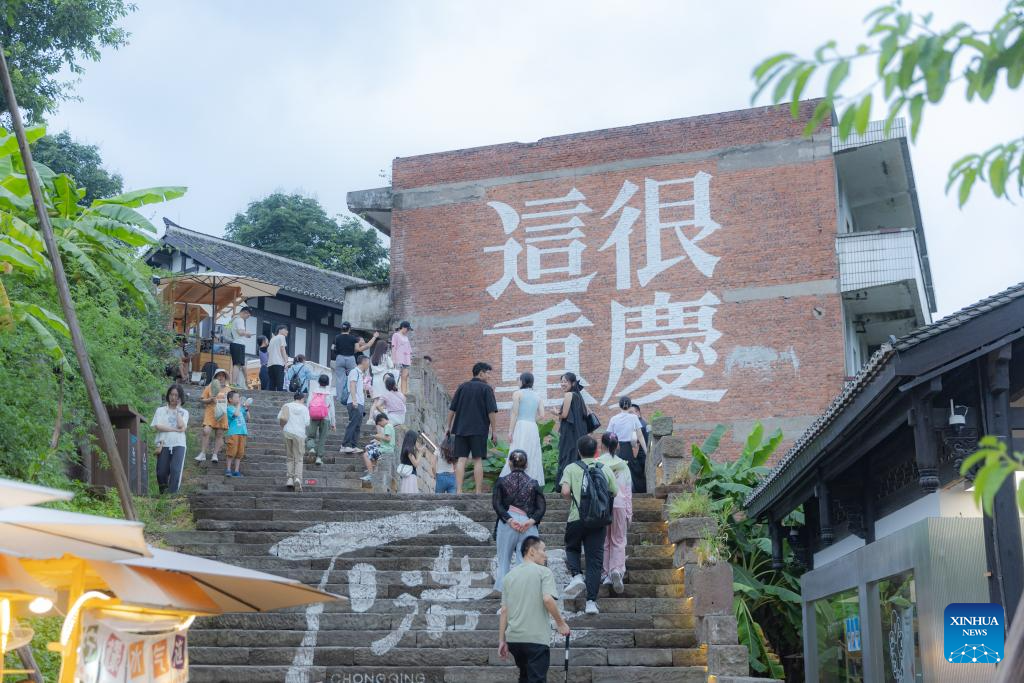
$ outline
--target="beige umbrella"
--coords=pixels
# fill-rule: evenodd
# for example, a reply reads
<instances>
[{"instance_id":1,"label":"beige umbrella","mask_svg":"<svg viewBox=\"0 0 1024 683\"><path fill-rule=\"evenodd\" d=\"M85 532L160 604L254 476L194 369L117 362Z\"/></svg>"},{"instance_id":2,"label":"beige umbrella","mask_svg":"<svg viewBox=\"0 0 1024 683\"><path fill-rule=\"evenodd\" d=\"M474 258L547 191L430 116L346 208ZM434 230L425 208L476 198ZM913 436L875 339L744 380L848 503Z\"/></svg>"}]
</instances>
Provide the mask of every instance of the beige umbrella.
<instances>
[{"instance_id":1,"label":"beige umbrella","mask_svg":"<svg viewBox=\"0 0 1024 683\"><path fill-rule=\"evenodd\" d=\"M217 320L217 309L235 304L239 301L255 297L276 296L280 286L251 277L211 271L199 273L182 273L162 278L158 290L170 304L210 304L212 324L215 325ZM211 347L211 362L213 359L213 352Z\"/></svg>"},{"instance_id":2,"label":"beige umbrella","mask_svg":"<svg viewBox=\"0 0 1024 683\"><path fill-rule=\"evenodd\" d=\"M70 555L92 560L113 561L148 556L149 552L144 539L143 523L30 506L0 509L0 552L31 559L50 559Z\"/></svg>"},{"instance_id":3,"label":"beige umbrella","mask_svg":"<svg viewBox=\"0 0 1024 683\"><path fill-rule=\"evenodd\" d=\"M9 479L0 478L0 508L7 508L21 506L33 505L60 500L70 500L73 496L72 492L33 485Z\"/></svg>"},{"instance_id":4,"label":"beige umbrella","mask_svg":"<svg viewBox=\"0 0 1024 683\"><path fill-rule=\"evenodd\" d=\"M305 605L312 603L347 599L341 596L321 591L294 580L229 564L156 548L150 547L151 557L120 561L118 564L138 569L158 570L162 573L174 572L191 577L224 612L260 612Z\"/></svg>"}]
</instances>

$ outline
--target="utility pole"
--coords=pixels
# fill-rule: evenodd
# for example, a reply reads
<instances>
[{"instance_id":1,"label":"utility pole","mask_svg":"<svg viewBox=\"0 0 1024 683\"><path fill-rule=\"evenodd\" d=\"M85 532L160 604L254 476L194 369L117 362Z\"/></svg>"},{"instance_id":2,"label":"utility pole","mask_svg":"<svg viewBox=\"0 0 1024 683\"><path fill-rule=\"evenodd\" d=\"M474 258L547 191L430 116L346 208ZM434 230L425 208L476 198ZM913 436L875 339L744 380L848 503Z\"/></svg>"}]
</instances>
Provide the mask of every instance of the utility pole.
<instances>
[{"instance_id":1,"label":"utility pole","mask_svg":"<svg viewBox=\"0 0 1024 683\"><path fill-rule=\"evenodd\" d=\"M60 254L56 244L29 147L7 64L3 45L0 45L0 78L24 165L31 195L39 223L39 228L52 266L57 292L92 409L99 429L101 445L107 454L125 518L134 521L137 517L126 473L118 452L114 433L108 414L100 396L83 338Z\"/></svg>"}]
</instances>

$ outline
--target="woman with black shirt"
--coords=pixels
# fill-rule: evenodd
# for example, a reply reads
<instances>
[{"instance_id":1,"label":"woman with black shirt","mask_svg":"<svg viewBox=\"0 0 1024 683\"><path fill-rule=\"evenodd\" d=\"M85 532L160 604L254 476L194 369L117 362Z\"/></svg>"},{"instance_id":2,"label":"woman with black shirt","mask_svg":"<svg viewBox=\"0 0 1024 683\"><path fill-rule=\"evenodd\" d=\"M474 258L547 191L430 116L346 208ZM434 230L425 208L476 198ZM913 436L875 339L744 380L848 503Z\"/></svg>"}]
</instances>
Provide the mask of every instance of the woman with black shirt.
<instances>
[{"instance_id":1,"label":"woman with black shirt","mask_svg":"<svg viewBox=\"0 0 1024 683\"><path fill-rule=\"evenodd\" d=\"M552 411L560 417L559 434L559 453L558 468L554 481L558 485L561 480L562 474L565 468L579 459L577 445L578 439L588 433L586 423L587 410L581 393L583 387L575 373L567 372L560 379L560 387L565 391L561 407Z\"/></svg>"},{"instance_id":2,"label":"woman with black shirt","mask_svg":"<svg viewBox=\"0 0 1024 683\"><path fill-rule=\"evenodd\" d=\"M522 563L521 544L526 537L539 535L537 528L546 511L546 501L540 486L525 472L528 462L527 454L520 448L509 453L510 474L497 480L492 491L492 506L498 517L495 533L497 549L497 566L495 588L500 593L503 589L503 580L513 564Z\"/></svg>"}]
</instances>

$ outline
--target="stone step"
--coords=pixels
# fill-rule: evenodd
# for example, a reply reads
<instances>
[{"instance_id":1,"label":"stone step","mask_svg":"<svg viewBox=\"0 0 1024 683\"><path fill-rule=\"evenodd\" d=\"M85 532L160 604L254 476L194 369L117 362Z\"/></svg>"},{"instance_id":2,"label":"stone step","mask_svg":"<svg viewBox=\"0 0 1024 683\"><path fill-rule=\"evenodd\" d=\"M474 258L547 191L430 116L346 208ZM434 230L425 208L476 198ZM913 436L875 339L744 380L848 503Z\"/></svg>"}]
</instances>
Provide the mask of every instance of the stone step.
<instances>
[{"instance_id":1,"label":"stone step","mask_svg":"<svg viewBox=\"0 0 1024 683\"><path fill-rule=\"evenodd\" d=\"M696 643L696 634L692 629L618 628L594 626L585 628L574 618L571 625L582 635L577 642L571 643L574 652L576 647L597 648L692 648ZM289 630L243 630L212 629L198 631L190 637L190 653L194 647L229 648L263 648L269 646L291 649L288 662L294 654L294 648L300 645L306 633L305 629ZM482 628L478 623L477 630L432 632L425 628L408 630L397 644L399 648L417 647L426 649L447 648L489 648L497 643L497 621L493 628ZM375 641L387 636L393 629L389 626L378 629L369 628L337 630L320 629L317 646L349 648L367 648Z\"/></svg>"},{"instance_id":2,"label":"stone step","mask_svg":"<svg viewBox=\"0 0 1024 683\"><path fill-rule=\"evenodd\" d=\"M510 660L499 666L461 666L417 667L411 672L407 668L383 666L377 664L334 667L315 666L308 668L308 680L329 683L346 683L360 681L412 681L416 683L506 683L515 677ZM570 653L570 665L567 680L560 657L563 650L553 650L547 680L552 683L561 683L566 680L570 683L706 683L707 676L704 665L682 665L670 667L618 666L598 667L575 664ZM267 666L251 665L227 666L214 664L190 666L190 680L194 683L280 683L288 678L290 666ZM366 678L368 670L372 678Z\"/></svg>"},{"instance_id":3,"label":"stone step","mask_svg":"<svg viewBox=\"0 0 1024 683\"><path fill-rule=\"evenodd\" d=\"M497 652L497 633L491 634L491 645L482 647L432 647L421 645L421 639L429 639L429 634L421 633L416 635L410 646L403 647L401 643L382 656L375 655L368 647L341 647L316 645L313 661L313 666L375 666L384 661L391 667L483 666L512 667L500 659ZM630 645L618 648L600 646L588 647L585 640L589 633L583 636L579 645L570 647L571 662L575 661L577 666L608 667L629 667L639 665L651 667L673 667L673 659L677 651L671 648L640 648ZM290 666L295 655L295 647L189 647L190 665L214 664L280 666ZM677 655L699 662L701 652L680 648ZM565 649L553 648L551 652L552 661L562 661Z\"/></svg>"},{"instance_id":4,"label":"stone step","mask_svg":"<svg viewBox=\"0 0 1024 683\"><path fill-rule=\"evenodd\" d=\"M222 630L237 633L252 631L264 631L271 633L305 632L307 624L304 612L291 610L268 613L227 614L198 620L190 633L205 634ZM574 629L648 629L694 631L695 621L693 615L688 613L660 613L606 612L596 615L579 614L570 621ZM364 629L389 631L398 628L404 616L398 613L342 613L326 611L320 617L320 634L325 634L328 639L324 644L341 644L331 640L333 633ZM480 614L477 630L496 631L499 624L499 617L491 611Z\"/></svg>"}]
</instances>

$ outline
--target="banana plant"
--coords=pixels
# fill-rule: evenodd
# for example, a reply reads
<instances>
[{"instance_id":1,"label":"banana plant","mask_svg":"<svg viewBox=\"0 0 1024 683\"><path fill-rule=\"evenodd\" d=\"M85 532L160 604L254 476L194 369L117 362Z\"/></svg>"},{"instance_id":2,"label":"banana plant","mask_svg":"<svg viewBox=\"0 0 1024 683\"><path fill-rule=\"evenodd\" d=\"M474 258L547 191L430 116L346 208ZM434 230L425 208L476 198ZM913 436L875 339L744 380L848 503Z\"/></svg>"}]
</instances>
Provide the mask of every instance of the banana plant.
<instances>
[{"instance_id":1,"label":"banana plant","mask_svg":"<svg viewBox=\"0 0 1024 683\"><path fill-rule=\"evenodd\" d=\"M185 194L185 188L176 186L142 189L95 201L87 206L80 203L85 194L70 175L57 173L37 162L34 167L40 179L42 193L58 250L72 280L97 288L113 287L124 292L141 311L156 306L154 295L140 268L140 250L154 246L156 229L135 207L176 198ZM0 275L40 280L52 279L52 266L42 239L29 188L26 170L14 135L0 129ZM70 335L61 316L35 303L9 299L7 288L0 278L0 333L19 325L28 325L55 361L68 365L60 339ZM37 126L25 131L30 144L45 135L45 127Z\"/></svg>"},{"instance_id":2,"label":"banana plant","mask_svg":"<svg viewBox=\"0 0 1024 683\"><path fill-rule=\"evenodd\" d=\"M750 665L755 672L775 678L785 678L785 671L771 651L799 651L802 625L798 577L787 570L772 570L771 544L766 525L747 518L743 511L743 501L769 470L766 463L782 441L782 432L777 430L766 438L763 425L757 423L744 442L743 451L735 458L713 459L728 428L719 424L700 446L693 444L690 470L697 492L710 497L712 514L716 516L723 531L728 555L734 574L734 607L740 642L748 648ZM802 512L796 512L788 524L802 524Z\"/></svg>"}]
</instances>

